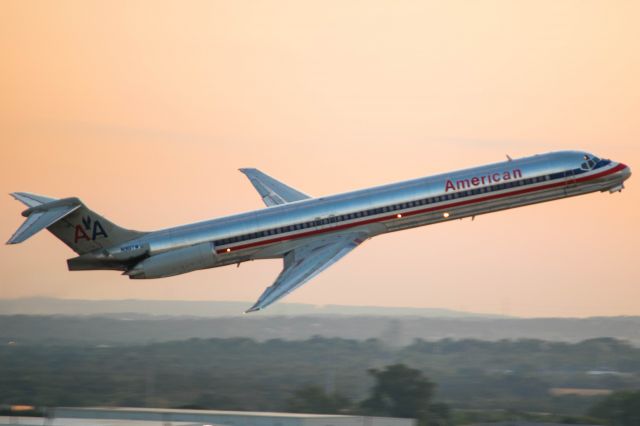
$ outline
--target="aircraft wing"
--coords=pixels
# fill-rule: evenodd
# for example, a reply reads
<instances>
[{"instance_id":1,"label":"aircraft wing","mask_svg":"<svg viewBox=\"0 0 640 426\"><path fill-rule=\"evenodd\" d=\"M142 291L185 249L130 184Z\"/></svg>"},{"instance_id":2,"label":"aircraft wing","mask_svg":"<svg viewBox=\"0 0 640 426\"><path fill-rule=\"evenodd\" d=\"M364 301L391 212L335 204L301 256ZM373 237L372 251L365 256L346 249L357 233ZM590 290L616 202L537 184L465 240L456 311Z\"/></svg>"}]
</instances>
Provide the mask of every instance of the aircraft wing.
<instances>
[{"instance_id":1,"label":"aircraft wing","mask_svg":"<svg viewBox=\"0 0 640 426\"><path fill-rule=\"evenodd\" d=\"M245 313L261 310L290 293L336 262L359 245L370 236L364 232L354 232L352 233L342 234L315 241L288 252L284 258L284 267L274 283L266 289L255 304L249 309Z\"/></svg>"},{"instance_id":2,"label":"aircraft wing","mask_svg":"<svg viewBox=\"0 0 640 426\"><path fill-rule=\"evenodd\" d=\"M308 195L294 189L254 168L241 168L240 171L245 174L261 196L265 204L269 207L310 198Z\"/></svg>"}]
</instances>

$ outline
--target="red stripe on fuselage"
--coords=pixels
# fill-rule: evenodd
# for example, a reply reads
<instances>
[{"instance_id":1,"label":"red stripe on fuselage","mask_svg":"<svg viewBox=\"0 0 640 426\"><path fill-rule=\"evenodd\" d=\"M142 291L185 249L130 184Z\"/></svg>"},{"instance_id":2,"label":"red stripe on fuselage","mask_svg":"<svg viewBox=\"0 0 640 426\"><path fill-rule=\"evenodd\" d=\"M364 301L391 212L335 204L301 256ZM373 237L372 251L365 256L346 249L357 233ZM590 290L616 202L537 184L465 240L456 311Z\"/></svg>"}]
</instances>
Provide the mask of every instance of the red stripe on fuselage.
<instances>
[{"instance_id":1,"label":"red stripe on fuselage","mask_svg":"<svg viewBox=\"0 0 640 426\"><path fill-rule=\"evenodd\" d=\"M562 181L534 187L521 189L505 193L489 195L485 197L459 201L447 204L401 213L403 218L420 214L449 209L453 207L463 206L503 198L565 186L571 184L584 182L600 178L617 172L623 170L626 166L621 163L611 169L596 174L575 179ZM297 239L310 236L337 231L374 223L397 219L397 213L393 214L335 226L333 227L298 233L240 245L228 248L233 252L243 249L251 248L283 241ZM218 254L228 253L227 248L216 250Z\"/></svg>"}]
</instances>

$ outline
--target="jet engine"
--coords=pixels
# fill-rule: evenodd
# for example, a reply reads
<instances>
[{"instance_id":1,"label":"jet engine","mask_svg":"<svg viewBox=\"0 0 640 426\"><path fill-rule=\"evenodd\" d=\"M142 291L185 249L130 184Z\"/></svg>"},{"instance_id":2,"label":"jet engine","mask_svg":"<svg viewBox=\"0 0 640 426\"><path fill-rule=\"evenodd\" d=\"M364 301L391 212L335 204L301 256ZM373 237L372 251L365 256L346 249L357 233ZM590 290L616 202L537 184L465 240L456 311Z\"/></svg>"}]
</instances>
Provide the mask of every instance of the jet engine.
<instances>
[{"instance_id":1,"label":"jet engine","mask_svg":"<svg viewBox=\"0 0 640 426\"><path fill-rule=\"evenodd\" d=\"M138 263L131 269L124 273L132 279L144 279L159 278L181 274L201 269L211 268L217 265L217 258L213 243L206 242L157 254L145 259Z\"/></svg>"}]
</instances>

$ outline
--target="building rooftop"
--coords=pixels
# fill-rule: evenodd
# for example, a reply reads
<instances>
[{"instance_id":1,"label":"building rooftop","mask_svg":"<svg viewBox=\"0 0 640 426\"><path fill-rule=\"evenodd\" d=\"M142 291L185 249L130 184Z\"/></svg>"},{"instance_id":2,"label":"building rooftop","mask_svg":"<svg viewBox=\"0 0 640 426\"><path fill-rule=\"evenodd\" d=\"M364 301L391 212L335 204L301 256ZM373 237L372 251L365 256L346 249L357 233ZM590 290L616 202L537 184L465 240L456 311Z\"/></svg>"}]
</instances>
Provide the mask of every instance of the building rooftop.
<instances>
[{"instance_id":1,"label":"building rooftop","mask_svg":"<svg viewBox=\"0 0 640 426\"><path fill-rule=\"evenodd\" d=\"M40 417L10 416L0 416L0 425L43 426L41 425L56 426L157 426L158 422L154 420L134 420L124 419L120 420L116 419L88 419L66 418L59 418L47 419ZM203 423L172 421L171 426L201 426Z\"/></svg>"},{"instance_id":2,"label":"building rooftop","mask_svg":"<svg viewBox=\"0 0 640 426\"><path fill-rule=\"evenodd\" d=\"M158 408L150 408L142 407L138 408L132 407L60 407L56 410L92 411L128 412L166 413L185 414L218 415L243 416L268 417L308 418L338 418L361 417L356 415L343 415L321 414L294 413L278 412L262 412L240 411L207 410L193 409L180 409Z\"/></svg>"}]
</instances>

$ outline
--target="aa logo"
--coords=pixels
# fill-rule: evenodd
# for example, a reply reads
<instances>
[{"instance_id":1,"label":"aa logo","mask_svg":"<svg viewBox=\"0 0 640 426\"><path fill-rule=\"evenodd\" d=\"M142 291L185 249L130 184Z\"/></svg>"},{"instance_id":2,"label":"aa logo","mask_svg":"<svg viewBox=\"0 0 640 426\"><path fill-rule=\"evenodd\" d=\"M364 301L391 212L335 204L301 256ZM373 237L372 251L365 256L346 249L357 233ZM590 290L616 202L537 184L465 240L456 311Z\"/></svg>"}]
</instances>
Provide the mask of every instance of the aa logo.
<instances>
[{"instance_id":1,"label":"aa logo","mask_svg":"<svg viewBox=\"0 0 640 426\"><path fill-rule=\"evenodd\" d=\"M99 220L92 221L91 216L87 216L82 218L82 224L76 225L75 230L75 236L74 241L76 244L80 240L95 241L97 237L102 236L107 238L108 236Z\"/></svg>"}]
</instances>

